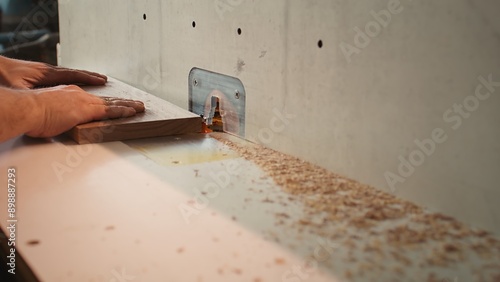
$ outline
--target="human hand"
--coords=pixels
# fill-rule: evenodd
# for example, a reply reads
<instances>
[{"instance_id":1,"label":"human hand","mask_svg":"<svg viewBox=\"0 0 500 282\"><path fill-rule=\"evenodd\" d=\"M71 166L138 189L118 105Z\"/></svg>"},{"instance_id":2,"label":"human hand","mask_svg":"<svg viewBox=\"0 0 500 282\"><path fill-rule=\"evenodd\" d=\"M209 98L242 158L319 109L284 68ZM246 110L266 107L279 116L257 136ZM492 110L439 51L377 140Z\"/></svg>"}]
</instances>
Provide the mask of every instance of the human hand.
<instances>
[{"instance_id":1,"label":"human hand","mask_svg":"<svg viewBox=\"0 0 500 282\"><path fill-rule=\"evenodd\" d=\"M96 120L120 118L133 116L137 113L144 112L145 108L143 102L118 98L104 98L96 96L86 92L79 87L74 85L64 86L40 89L29 91L36 93L33 97L34 101L34 122L33 129L26 132L26 135L33 137L50 137L58 135L70 129L76 125Z\"/></svg>"},{"instance_id":2,"label":"human hand","mask_svg":"<svg viewBox=\"0 0 500 282\"><path fill-rule=\"evenodd\" d=\"M17 60L0 56L0 82L3 86L20 89L32 89L36 87L50 86L54 86L62 84L74 84L97 85L104 85L108 78L104 75L82 70L77 70L54 66L45 63Z\"/></svg>"}]
</instances>

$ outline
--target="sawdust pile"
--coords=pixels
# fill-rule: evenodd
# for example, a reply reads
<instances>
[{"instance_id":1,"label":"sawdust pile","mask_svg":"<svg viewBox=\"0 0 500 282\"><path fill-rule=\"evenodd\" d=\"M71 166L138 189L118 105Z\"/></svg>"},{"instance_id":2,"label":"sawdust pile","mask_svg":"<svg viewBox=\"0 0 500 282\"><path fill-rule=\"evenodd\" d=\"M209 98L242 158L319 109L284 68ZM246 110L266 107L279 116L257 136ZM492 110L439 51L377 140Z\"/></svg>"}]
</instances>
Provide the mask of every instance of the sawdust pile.
<instances>
[{"instance_id":1,"label":"sawdust pile","mask_svg":"<svg viewBox=\"0 0 500 282\"><path fill-rule=\"evenodd\" d=\"M212 136L240 154L244 158L258 165L283 189L295 198L304 202L306 217L292 223L295 228L335 240L351 250L345 259L351 262L363 261L356 269L345 271L344 276L349 279L375 271L391 271L396 277L405 278L405 269L410 267L428 270L426 277L427 281L447 281L437 276L440 268L455 268L469 267L476 281L500 281L500 241L487 232L470 228L453 218L437 213L429 213L413 203L398 198L393 195L336 174L313 164L259 145L251 146L242 146L219 135ZM407 256L408 250L421 250L421 256ZM286 214L276 214L282 224L284 218L289 218ZM366 255L361 258L354 253L360 249ZM387 260L395 261L388 269ZM356 228L356 234L347 230Z\"/></svg>"}]
</instances>

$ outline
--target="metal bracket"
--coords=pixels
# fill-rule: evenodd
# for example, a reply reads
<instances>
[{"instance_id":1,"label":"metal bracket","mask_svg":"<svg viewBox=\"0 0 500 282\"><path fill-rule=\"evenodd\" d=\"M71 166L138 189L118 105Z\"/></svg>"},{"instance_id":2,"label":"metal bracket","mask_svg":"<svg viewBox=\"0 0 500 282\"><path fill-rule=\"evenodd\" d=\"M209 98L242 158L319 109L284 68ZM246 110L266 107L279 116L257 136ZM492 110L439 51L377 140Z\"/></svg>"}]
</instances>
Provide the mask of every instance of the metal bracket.
<instances>
[{"instance_id":1,"label":"metal bracket","mask_svg":"<svg viewBox=\"0 0 500 282\"><path fill-rule=\"evenodd\" d=\"M245 138L245 111L246 95L244 87L241 81L237 78L197 68L193 68L189 74L189 110L194 113L198 114L203 117L207 124L211 124L215 109L218 97L221 115L223 123L223 128L224 132L232 133L241 137Z\"/></svg>"}]
</instances>

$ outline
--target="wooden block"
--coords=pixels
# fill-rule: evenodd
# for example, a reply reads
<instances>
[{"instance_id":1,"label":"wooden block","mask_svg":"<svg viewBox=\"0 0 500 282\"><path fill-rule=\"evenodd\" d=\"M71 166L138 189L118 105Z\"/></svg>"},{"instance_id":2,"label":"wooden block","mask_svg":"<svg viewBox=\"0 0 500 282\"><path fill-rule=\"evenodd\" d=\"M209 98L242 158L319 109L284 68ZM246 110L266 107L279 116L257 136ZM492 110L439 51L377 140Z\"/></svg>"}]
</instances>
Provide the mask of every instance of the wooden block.
<instances>
[{"instance_id":1,"label":"wooden block","mask_svg":"<svg viewBox=\"0 0 500 282\"><path fill-rule=\"evenodd\" d=\"M153 137L172 135L201 132L202 121L201 117L164 100L121 82L110 77L106 86L87 86L81 87L90 93L100 96L125 98L143 101L147 110L143 113L140 113L133 117L93 122L76 126L67 133L79 144L104 142Z\"/></svg>"}]
</instances>

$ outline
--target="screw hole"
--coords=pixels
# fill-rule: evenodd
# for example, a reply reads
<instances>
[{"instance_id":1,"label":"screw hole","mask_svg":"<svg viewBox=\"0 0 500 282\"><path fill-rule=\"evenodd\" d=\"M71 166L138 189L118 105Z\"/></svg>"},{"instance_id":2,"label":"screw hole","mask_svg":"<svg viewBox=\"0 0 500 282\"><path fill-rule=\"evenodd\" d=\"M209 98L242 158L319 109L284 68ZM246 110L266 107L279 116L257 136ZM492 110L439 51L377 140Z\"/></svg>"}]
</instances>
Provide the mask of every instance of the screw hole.
<instances>
[{"instance_id":1,"label":"screw hole","mask_svg":"<svg viewBox=\"0 0 500 282\"><path fill-rule=\"evenodd\" d=\"M143 20L146 20L147 19L147 15L145 14L143 14Z\"/></svg>"},{"instance_id":2,"label":"screw hole","mask_svg":"<svg viewBox=\"0 0 500 282\"><path fill-rule=\"evenodd\" d=\"M192 27L195 28L196 26L196 22L194 20L192 23Z\"/></svg>"},{"instance_id":3,"label":"screw hole","mask_svg":"<svg viewBox=\"0 0 500 282\"><path fill-rule=\"evenodd\" d=\"M318 43L318 47L321 48L323 47L323 43L322 40L319 40Z\"/></svg>"},{"instance_id":4,"label":"screw hole","mask_svg":"<svg viewBox=\"0 0 500 282\"><path fill-rule=\"evenodd\" d=\"M238 28L237 31L238 35L241 35L242 33L242 32L241 28Z\"/></svg>"}]
</instances>

